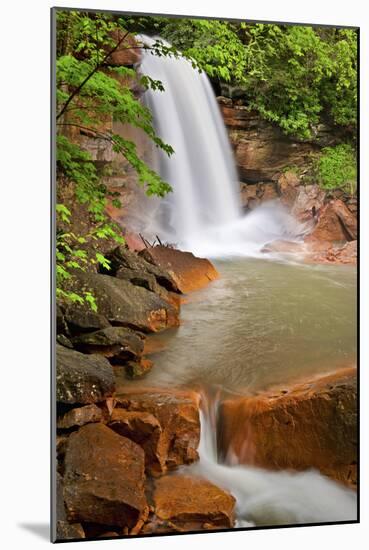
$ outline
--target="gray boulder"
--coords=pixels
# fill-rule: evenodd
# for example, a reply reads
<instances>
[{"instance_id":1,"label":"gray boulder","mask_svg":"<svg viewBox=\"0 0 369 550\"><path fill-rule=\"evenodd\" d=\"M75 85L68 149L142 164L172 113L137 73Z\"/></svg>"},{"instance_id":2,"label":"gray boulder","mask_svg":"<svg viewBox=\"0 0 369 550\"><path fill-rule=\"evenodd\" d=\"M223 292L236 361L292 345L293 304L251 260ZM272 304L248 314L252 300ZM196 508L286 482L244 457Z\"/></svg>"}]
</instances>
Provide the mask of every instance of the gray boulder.
<instances>
[{"instance_id":1,"label":"gray boulder","mask_svg":"<svg viewBox=\"0 0 369 550\"><path fill-rule=\"evenodd\" d=\"M98 353L108 357L112 357L116 356L127 360L140 358L142 354L144 345L144 336L126 327L115 327L111 326L95 332L89 333L84 333L74 337L72 340L75 347L80 351L87 353Z\"/></svg>"},{"instance_id":2,"label":"gray boulder","mask_svg":"<svg viewBox=\"0 0 369 550\"><path fill-rule=\"evenodd\" d=\"M108 319L111 323L132 328L144 332L155 332L179 325L178 309L153 292L125 280L121 280L111 276L94 273L80 273L76 278L78 282L78 291L90 290L95 296L99 314Z\"/></svg>"},{"instance_id":3,"label":"gray boulder","mask_svg":"<svg viewBox=\"0 0 369 550\"><path fill-rule=\"evenodd\" d=\"M115 383L113 369L108 360L99 355L86 355L69 349L57 344L56 349L56 396L58 402L71 405L95 403L102 401L111 396L115 390Z\"/></svg>"}]
</instances>

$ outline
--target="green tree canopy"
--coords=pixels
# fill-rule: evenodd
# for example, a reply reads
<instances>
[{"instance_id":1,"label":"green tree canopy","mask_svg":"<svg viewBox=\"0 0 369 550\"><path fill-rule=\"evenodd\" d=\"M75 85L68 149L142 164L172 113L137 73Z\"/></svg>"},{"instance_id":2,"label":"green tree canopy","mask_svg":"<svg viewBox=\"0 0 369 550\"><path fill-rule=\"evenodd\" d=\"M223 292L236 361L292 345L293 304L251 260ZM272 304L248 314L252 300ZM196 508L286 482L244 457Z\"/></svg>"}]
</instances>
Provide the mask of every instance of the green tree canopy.
<instances>
[{"instance_id":1,"label":"green tree canopy","mask_svg":"<svg viewBox=\"0 0 369 550\"><path fill-rule=\"evenodd\" d=\"M185 54L195 59L198 64L210 77L241 87L246 101L250 107L257 110L264 118L279 125L285 133L308 139L312 136L315 126L321 122L327 122L343 127L352 133L356 130L357 107L357 34L355 30L291 25L261 24L193 19L161 19L159 32Z\"/></svg>"}]
</instances>

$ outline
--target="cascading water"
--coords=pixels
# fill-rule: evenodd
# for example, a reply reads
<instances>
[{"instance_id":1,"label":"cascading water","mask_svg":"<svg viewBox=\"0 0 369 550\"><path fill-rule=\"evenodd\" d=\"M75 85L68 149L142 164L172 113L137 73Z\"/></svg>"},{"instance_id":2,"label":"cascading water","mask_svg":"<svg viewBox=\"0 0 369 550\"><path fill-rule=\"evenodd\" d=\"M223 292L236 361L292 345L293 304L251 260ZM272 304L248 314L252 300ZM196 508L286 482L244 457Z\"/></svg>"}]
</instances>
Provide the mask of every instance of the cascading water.
<instances>
[{"instance_id":1,"label":"cascading water","mask_svg":"<svg viewBox=\"0 0 369 550\"><path fill-rule=\"evenodd\" d=\"M147 90L143 99L153 112L155 128L159 136L173 147L176 152L169 158L158 149L153 167L173 188L173 193L157 202L157 208L147 223L145 230L148 235L160 234L161 239L205 257L257 256L265 244L277 239L299 239L308 228L297 222L277 203L266 204L247 215L243 215L239 199L237 175L224 124L210 84L205 74L197 72L186 59L157 57L148 50L143 52L140 71L163 83L165 92ZM225 463L219 463L216 438L217 428L217 399L210 399L211 391L202 397L200 459L197 464L184 468L196 475L201 476L230 491L236 498L237 526L244 526L356 520L356 494L345 488L312 470L300 473L266 471L255 467L238 465L236 457L226 456ZM174 360L170 355L167 368L170 384L179 373L173 373ZM197 351L191 331L184 341L186 346L193 345ZM141 37L145 44L152 45L154 39ZM228 343L219 338L226 352ZM191 370L186 362L186 373ZM264 329L263 338L269 337ZM218 317L215 326L220 327ZM243 333L243 341L249 342ZM216 301L216 312L220 309Z\"/></svg>"},{"instance_id":2,"label":"cascading water","mask_svg":"<svg viewBox=\"0 0 369 550\"><path fill-rule=\"evenodd\" d=\"M210 403L207 397L203 396L203 411L200 416L201 420L201 433L199 451L200 458L199 462L189 468L192 473L205 478L231 492L236 499L236 527L246 527L256 525L280 525L305 523L347 521L356 519L356 496L354 492L341 486L313 470L297 473L268 471L258 468L238 465L234 458L231 465L219 463L217 459L216 432L217 434L216 417L217 399Z\"/></svg>"},{"instance_id":3,"label":"cascading water","mask_svg":"<svg viewBox=\"0 0 369 550\"><path fill-rule=\"evenodd\" d=\"M157 149L154 161L154 167L164 180L171 184L173 191L160 201L146 228L147 233L160 234L162 239L177 244L180 248L190 250L200 256L215 257L256 255L266 243L276 239L285 238L293 239L303 234L306 228L291 217L280 205L264 206L243 217L239 194L239 185L232 153L223 120L213 91L205 72L199 73L185 58L161 57L152 54L150 50L144 50L140 70L144 74L161 81L164 86L165 92L147 90L142 98L153 114L155 128L159 136L173 147L175 153L170 157ZM141 37L142 41L149 46L155 42L153 38Z\"/></svg>"}]
</instances>

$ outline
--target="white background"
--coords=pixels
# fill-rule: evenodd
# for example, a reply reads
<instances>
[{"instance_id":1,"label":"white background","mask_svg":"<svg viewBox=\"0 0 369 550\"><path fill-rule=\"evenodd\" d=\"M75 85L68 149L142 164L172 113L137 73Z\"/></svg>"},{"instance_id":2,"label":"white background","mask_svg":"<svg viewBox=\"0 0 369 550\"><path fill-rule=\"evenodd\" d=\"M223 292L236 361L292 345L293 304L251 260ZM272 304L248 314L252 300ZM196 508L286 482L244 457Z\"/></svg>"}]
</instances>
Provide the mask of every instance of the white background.
<instances>
[{"instance_id":1,"label":"white background","mask_svg":"<svg viewBox=\"0 0 369 550\"><path fill-rule=\"evenodd\" d=\"M1 299L2 343L0 355L1 389L1 477L0 494L1 516L0 544L4 548L35 549L48 544L49 498L49 198L50 185L49 170L49 7L66 4L47 0L17 1L6 0L1 9L1 81L0 92L2 153L0 166L1 186L0 218L1 254ZM303 1L289 0L241 2L212 0L208 5L198 0L153 0L90 0L83 2L75 0L69 6L218 16L275 21L360 25L362 53L361 100L362 129L361 214L362 289L361 294L363 343L361 373L362 407L361 415L362 479L362 523L358 525L284 529L267 531L92 542L83 543L82 549L130 547L134 550L159 550L210 547L217 549L227 545L236 548L307 548L362 549L369 539L368 496L368 408L369 404L367 311L368 305L367 237L368 233L368 107L368 42L369 22L364 1L314 0Z\"/></svg>"}]
</instances>

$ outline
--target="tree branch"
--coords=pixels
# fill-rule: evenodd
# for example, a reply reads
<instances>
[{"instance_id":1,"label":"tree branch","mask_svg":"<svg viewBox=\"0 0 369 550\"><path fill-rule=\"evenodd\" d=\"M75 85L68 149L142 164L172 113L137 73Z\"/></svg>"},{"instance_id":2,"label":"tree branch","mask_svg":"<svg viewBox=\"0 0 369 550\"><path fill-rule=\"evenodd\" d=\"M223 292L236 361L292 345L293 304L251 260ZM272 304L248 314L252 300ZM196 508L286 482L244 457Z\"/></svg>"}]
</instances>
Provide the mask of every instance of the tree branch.
<instances>
[{"instance_id":1,"label":"tree branch","mask_svg":"<svg viewBox=\"0 0 369 550\"><path fill-rule=\"evenodd\" d=\"M127 31L121 39L117 43L105 56L99 64L97 64L95 68L90 72L76 89L72 93L66 101L60 112L57 114L56 119L57 120L64 114L67 109L69 105L76 95L80 92L83 87L88 81L104 64L107 60L118 48L123 42L126 38L130 32Z\"/></svg>"},{"instance_id":2,"label":"tree branch","mask_svg":"<svg viewBox=\"0 0 369 550\"><path fill-rule=\"evenodd\" d=\"M66 126L78 128L81 130L94 134L98 137L107 141L113 141L112 136L109 134L104 133L95 128L91 127L84 126L76 123L70 122L72 123L57 123L57 126Z\"/></svg>"}]
</instances>

